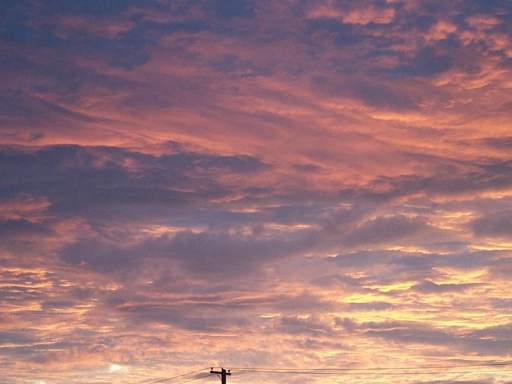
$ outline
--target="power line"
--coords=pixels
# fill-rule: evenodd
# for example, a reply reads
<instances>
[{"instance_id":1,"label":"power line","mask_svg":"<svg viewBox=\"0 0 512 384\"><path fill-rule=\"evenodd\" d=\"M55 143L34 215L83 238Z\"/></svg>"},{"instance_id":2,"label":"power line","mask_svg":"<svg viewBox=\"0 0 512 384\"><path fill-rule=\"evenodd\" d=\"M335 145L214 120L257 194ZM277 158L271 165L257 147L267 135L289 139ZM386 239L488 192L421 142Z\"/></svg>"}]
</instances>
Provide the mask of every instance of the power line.
<instances>
[{"instance_id":1,"label":"power line","mask_svg":"<svg viewBox=\"0 0 512 384\"><path fill-rule=\"evenodd\" d=\"M465 374L476 373L481 374L494 373L512 373L511 370L506 369L512 365L512 361L491 362L471 363L470 364L434 365L410 367L377 367L359 368L341 367L319 368L297 368L289 367L285 368L271 367L235 367L231 368L231 373L225 374L247 374L252 373L294 375L300 375L304 374L311 375L338 376L379 374L380 375L410 375L445 374ZM155 384L171 382L177 380L175 384L184 384L204 379L209 377L209 372L203 372L209 368L206 367L199 370L190 371L176 376L145 380L139 384ZM476 368L480 367L503 367L504 369L496 370L480 370L476 372L467 368ZM198 377L191 377L202 372L205 374ZM459 369L452 372L451 369ZM212 373L219 373L212 370Z\"/></svg>"},{"instance_id":2,"label":"power line","mask_svg":"<svg viewBox=\"0 0 512 384\"><path fill-rule=\"evenodd\" d=\"M380 373L375 371L369 372L363 372L359 371L355 372L323 372L301 371L273 371L269 370L265 371L261 370L256 370L252 371L241 371L244 373L257 373L274 374L297 375L302 374L313 375L336 376L341 376L370 375L374 374L385 375L421 375L444 374L464 374L475 373L475 371L474 370L458 371L437 371L433 370L429 371L410 371L388 372L382 372ZM502 372L512 373L512 370L491 370L481 371L481 370L476 372L477 373L504 373Z\"/></svg>"},{"instance_id":3,"label":"power line","mask_svg":"<svg viewBox=\"0 0 512 384\"><path fill-rule=\"evenodd\" d=\"M269 372L273 373L282 372L286 373L301 372L328 372L372 371L395 370L405 370L416 369L414 370L422 369L445 369L462 368L495 366L508 366L512 365L512 361L507 361L503 362L487 362L472 364L442 365L435 365L411 367L380 367L358 368L342 367L320 368L285 368L263 367L232 367L231 369L233 370L249 372Z\"/></svg>"},{"instance_id":4,"label":"power line","mask_svg":"<svg viewBox=\"0 0 512 384\"><path fill-rule=\"evenodd\" d=\"M210 375L208 374L204 375L206 376L197 377L193 379L179 383L182 384L188 383L204 379L210 377Z\"/></svg>"},{"instance_id":5,"label":"power line","mask_svg":"<svg viewBox=\"0 0 512 384\"><path fill-rule=\"evenodd\" d=\"M153 384L162 383L170 381L181 378L185 378L188 376L199 373L204 371L209 368L201 368L203 369L188 372L186 373L175 376L162 378L155 379L151 379L140 382L140 384Z\"/></svg>"}]
</instances>

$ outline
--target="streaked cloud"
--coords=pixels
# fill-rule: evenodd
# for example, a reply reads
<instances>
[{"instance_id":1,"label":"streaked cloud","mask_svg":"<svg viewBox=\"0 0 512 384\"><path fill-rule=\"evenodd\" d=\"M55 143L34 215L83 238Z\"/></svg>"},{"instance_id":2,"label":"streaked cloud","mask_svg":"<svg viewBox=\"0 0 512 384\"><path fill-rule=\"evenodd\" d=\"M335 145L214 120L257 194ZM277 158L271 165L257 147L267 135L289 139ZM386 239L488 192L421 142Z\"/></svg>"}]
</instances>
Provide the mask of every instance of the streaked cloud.
<instances>
[{"instance_id":1,"label":"streaked cloud","mask_svg":"<svg viewBox=\"0 0 512 384\"><path fill-rule=\"evenodd\" d=\"M512 7L508 1L231 1L19 1L5 4L0 29L0 251L0 382L5 383L137 383L146 378L167 377L208 366L381 367L443 365L504 361L512 355L512 226L511 29ZM493 372L443 373L436 377L353 375L351 381L499 384L509 381L505 369L493 368ZM337 377L273 376L248 373L232 381L337 382Z\"/></svg>"}]
</instances>

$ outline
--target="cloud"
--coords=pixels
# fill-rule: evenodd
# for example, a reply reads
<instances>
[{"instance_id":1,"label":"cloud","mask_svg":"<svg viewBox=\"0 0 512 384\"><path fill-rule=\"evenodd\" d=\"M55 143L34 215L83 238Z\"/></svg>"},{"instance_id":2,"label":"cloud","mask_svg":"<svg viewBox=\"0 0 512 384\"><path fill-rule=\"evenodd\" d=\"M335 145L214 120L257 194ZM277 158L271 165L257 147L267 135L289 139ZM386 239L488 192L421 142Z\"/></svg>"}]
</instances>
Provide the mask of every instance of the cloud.
<instances>
[{"instance_id":1,"label":"cloud","mask_svg":"<svg viewBox=\"0 0 512 384\"><path fill-rule=\"evenodd\" d=\"M426 280L416 285L412 288L416 291L424 293L439 293L460 292L475 287L475 284L437 284L431 281Z\"/></svg>"},{"instance_id":2,"label":"cloud","mask_svg":"<svg viewBox=\"0 0 512 384\"><path fill-rule=\"evenodd\" d=\"M491 355L510 352L510 342L509 337L504 334L509 331L510 326L507 325L483 328L474 331L470 331L462 334L455 331L445 330L418 323L396 322L369 322L362 324L355 324L347 329L362 331L365 336L382 338L391 342L403 344L426 344L435 345L443 347L454 346L460 350L476 352L482 355Z\"/></svg>"},{"instance_id":3,"label":"cloud","mask_svg":"<svg viewBox=\"0 0 512 384\"><path fill-rule=\"evenodd\" d=\"M506 239L512 237L512 223L511 212L507 211L502 211L498 212L493 212L485 216L478 218L471 223L471 227L474 233L478 236L482 236L494 238L502 238Z\"/></svg>"},{"instance_id":4,"label":"cloud","mask_svg":"<svg viewBox=\"0 0 512 384\"><path fill-rule=\"evenodd\" d=\"M356 311L380 311L393 309L393 304L385 302L369 302L367 303L350 303L350 307L354 309ZM346 323L342 323L342 325L345 324Z\"/></svg>"},{"instance_id":5,"label":"cloud","mask_svg":"<svg viewBox=\"0 0 512 384\"><path fill-rule=\"evenodd\" d=\"M253 4L251 1L245 0L239 1L231 0L225 1L217 0L213 2L215 10L222 16L227 18L240 17L249 17L254 15Z\"/></svg>"},{"instance_id":6,"label":"cloud","mask_svg":"<svg viewBox=\"0 0 512 384\"><path fill-rule=\"evenodd\" d=\"M430 76L439 74L449 70L453 66L451 57L441 52L437 52L435 48L427 46L417 52L413 59L407 64L396 67L393 71L398 74L405 74L415 76Z\"/></svg>"},{"instance_id":7,"label":"cloud","mask_svg":"<svg viewBox=\"0 0 512 384\"><path fill-rule=\"evenodd\" d=\"M362 368L422 365L427 359L440 366L477 361L503 361L510 355L510 313L512 165L510 154L510 33L511 9L507 1L414 2L370 0L287 1L22 1L7 2L0 17L0 305L0 375L5 383L46 381L55 384L112 381L109 364L127 367L115 379L132 384L151 377L168 377L209 364L226 366L315 367L341 366ZM487 383L478 371L459 378L443 372L431 382ZM307 378L247 376L244 381L303 381ZM418 379L404 375L382 380L401 384ZM502 384L508 379L497 368L493 381ZM372 377L351 375L351 381L366 382Z\"/></svg>"},{"instance_id":8,"label":"cloud","mask_svg":"<svg viewBox=\"0 0 512 384\"><path fill-rule=\"evenodd\" d=\"M279 330L285 333L293 334L308 335L332 335L333 331L329 325L324 323L318 319L311 317L302 318L300 317L285 317L280 320Z\"/></svg>"},{"instance_id":9,"label":"cloud","mask_svg":"<svg viewBox=\"0 0 512 384\"><path fill-rule=\"evenodd\" d=\"M348 245L369 244L376 244L388 242L399 241L405 238L419 234L424 234L430 230L427 224L419 220L401 216L388 217L381 218L364 223L357 228L345 234L344 240Z\"/></svg>"},{"instance_id":10,"label":"cloud","mask_svg":"<svg viewBox=\"0 0 512 384\"><path fill-rule=\"evenodd\" d=\"M7 344L25 344L33 341L34 340L25 333L17 332L9 332L5 331L7 332L1 332L0 335L0 343L4 345Z\"/></svg>"},{"instance_id":11,"label":"cloud","mask_svg":"<svg viewBox=\"0 0 512 384\"><path fill-rule=\"evenodd\" d=\"M118 148L100 147L86 147L65 145L30 149L3 148L0 154L1 165L5 180L9 180L9 187L4 189L3 197L10 197L29 192L37 196L43 196L51 201L52 209L70 212L109 204L143 203L169 205L192 200L199 196L219 197L228 194L228 191L214 180L215 174L219 172L226 172L233 174L253 173L265 169L265 164L249 156L218 156L189 153L180 153L157 156L153 156ZM200 179L202 184L197 188L193 187ZM182 191L189 188L190 192Z\"/></svg>"},{"instance_id":12,"label":"cloud","mask_svg":"<svg viewBox=\"0 0 512 384\"><path fill-rule=\"evenodd\" d=\"M359 24L366 25L370 23L381 24L386 24L392 22L394 18L395 14L395 10L392 8L385 8L379 9L369 6L370 7L352 9L346 14L341 16L344 23L355 24Z\"/></svg>"},{"instance_id":13,"label":"cloud","mask_svg":"<svg viewBox=\"0 0 512 384\"><path fill-rule=\"evenodd\" d=\"M53 231L44 225L32 223L26 220L8 220L6 221L0 221L0 238L20 238L35 237L49 235L53 233Z\"/></svg>"},{"instance_id":14,"label":"cloud","mask_svg":"<svg viewBox=\"0 0 512 384\"><path fill-rule=\"evenodd\" d=\"M308 17L316 19L319 18L336 19L344 23L349 24L366 25L371 23L378 24L387 24L393 21L395 14L395 9L390 7L377 7L373 4L363 4L358 7L353 6L349 7L339 7L333 6L333 2L326 2L315 6L308 12Z\"/></svg>"}]
</instances>

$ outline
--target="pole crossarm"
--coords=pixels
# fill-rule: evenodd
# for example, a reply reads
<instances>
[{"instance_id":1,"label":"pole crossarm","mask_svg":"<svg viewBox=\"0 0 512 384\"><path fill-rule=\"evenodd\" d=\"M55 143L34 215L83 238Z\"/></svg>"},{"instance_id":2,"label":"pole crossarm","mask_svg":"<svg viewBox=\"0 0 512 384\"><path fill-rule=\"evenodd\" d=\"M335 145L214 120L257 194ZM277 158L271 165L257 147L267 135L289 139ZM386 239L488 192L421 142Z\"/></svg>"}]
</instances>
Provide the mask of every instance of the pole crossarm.
<instances>
[{"instance_id":1,"label":"pole crossarm","mask_svg":"<svg viewBox=\"0 0 512 384\"><path fill-rule=\"evenodd\" d=\"M227 376L231 375L231 374L230 370L227 370L223 368L222 367L220 371L213 370L213 366L210 371L211 374L215 374L220 375L221 379L221 384L227 384Z\"/></svg>"}]
</instances>

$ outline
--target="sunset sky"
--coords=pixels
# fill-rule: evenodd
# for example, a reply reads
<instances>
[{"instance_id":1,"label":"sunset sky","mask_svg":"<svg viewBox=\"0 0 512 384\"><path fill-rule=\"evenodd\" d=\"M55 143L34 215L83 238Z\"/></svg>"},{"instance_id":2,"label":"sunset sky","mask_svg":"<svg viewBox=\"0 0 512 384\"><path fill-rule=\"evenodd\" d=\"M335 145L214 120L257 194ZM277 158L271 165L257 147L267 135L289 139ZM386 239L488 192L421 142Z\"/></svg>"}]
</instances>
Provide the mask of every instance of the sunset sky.
<instances>
[{"instance_id":1,"label":"sunset sky","mask_svg":"<svg viewBox=\"0 0 512 384\"><path fill-rule=\"evenodd\" d=\"M228 383L493 384L512 383L512 366L463 367L512 361L512 2L508 0L316 0L2 0L0 18L0 384L137 384L218 365L234 369ZM350 375L267 374L237 371L236 367L303 368L357 368ZM365 368L456 366L427 373L369 371ZM206 368L199 376L186 376L200 383L220 383Z\"/></svg>"}]
</instances>

